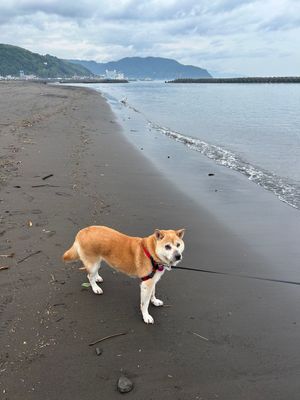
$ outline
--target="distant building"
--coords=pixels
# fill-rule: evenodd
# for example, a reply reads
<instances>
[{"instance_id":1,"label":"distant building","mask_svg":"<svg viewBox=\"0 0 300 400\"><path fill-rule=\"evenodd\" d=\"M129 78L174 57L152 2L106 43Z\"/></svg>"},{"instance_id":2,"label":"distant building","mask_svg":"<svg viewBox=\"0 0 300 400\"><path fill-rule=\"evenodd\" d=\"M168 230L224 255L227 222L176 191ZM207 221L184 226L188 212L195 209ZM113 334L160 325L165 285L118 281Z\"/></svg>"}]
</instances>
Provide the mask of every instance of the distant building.
<instances>
[{"instance_id":1,"label":"distant building","mask_svg":"<svg viewBox=\"0 0 300 400\"><path fill-rule=\"evenodd\" d=\"M31 75L26 75L23 70L20 70L19 73L19 79L24 80L32 80L37 79L36 75L30 74ZM15 78L18 79L18 77ZM10 79L12 78L7 78Z\"/></svg>"},{"instance_id":2,"label":"distant building","mask_svg":"<svg viewBox=\"0 0 300 400\"><path fill-rule=\"evenodd\" d=\"M25 75L25 79L27 80L31 80L38 79L36 75L32 74L30 75Z\"/></svg>"},{"instance_id":3,"label":"distant building","mask_svg":"<svg viewBox=\"0 0 300 400\"><path fill-rule=\"evenodd\" d=\"M108 79L113 79L118 80L125 79L124 74L120 72L118 72L115 70L106 70L105 73L105 78Z\"/></svg>"}]
</instances>

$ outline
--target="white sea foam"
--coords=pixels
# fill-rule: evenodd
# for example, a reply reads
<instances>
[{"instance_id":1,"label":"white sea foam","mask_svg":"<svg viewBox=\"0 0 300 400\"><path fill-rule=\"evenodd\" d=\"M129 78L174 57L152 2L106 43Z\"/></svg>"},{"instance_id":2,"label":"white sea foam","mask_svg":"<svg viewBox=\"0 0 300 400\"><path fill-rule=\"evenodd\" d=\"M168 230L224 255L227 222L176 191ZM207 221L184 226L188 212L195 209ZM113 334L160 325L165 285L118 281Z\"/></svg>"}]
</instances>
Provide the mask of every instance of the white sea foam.
<instances>
[{"instance_id":1,"label":"white sea foam","mask_svg":"<svg viewBox=\"0 0 300 400\"><path fill-rule=\"evenodd\" d=\"M150 121L147 121L150 127L170 138L185 145L191 149L200 153L213 160L218 164L239 172L255 183L272 192L282 201L295 208L300 209L300 185L295 183L291 183L288 179L278 176L249 163L238 155L230 151L215 145L213 145L199 139L193 138L182 134L165 127L160 126Z\"/></svg>"},{"instance_id":2,"label":"white sea foam","mask_svg":"<svg viewBox=\"0 0 300 400\"><path fill-rule=\"evenodd\" d=\"M188 136L157 124L151 121L147 120L146 116L144 115L149 127L166 136L176 141L181 143L191 149L200 153L213 160L218 164L236 171L242 174L252 181L269 191L273 192L280 200L295 208L300 209L300 185L290 179L278 176L271 172L263 169L248 162L238 155L224 148L211 144L199 139ZM122 101L123 105L137 113L144 114L131 105L127 101Z\"/></svg>"}]
</instances>

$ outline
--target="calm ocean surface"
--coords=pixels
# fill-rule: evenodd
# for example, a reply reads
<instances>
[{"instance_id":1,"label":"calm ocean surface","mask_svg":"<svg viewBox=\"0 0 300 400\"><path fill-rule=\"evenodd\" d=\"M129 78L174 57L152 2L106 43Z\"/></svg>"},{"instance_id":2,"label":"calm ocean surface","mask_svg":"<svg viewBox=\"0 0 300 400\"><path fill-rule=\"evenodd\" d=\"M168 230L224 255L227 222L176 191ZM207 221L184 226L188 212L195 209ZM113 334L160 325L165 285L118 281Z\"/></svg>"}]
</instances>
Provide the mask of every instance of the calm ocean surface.
<instances>
[{"instance_id":1,"label":"calm ocean surface","mask_svg":"<svg viewBox=\"0 0 300 400\"><path fill-rule=\"evenodd\" d=\"M272 192L281 200L300 210L300 85L294 84L168 84L161 82L131 82L127 84L94 84L89 86L102 92L117 113L124 119L125 111L129 111L147 126L146 131L158 136L162 135L168 138L170 146L180 143L187 148L194 159L197 152L228 168L237 171L264 188ZM157 146L161 144L158 139Z\"/></svg>"}]
</instances>

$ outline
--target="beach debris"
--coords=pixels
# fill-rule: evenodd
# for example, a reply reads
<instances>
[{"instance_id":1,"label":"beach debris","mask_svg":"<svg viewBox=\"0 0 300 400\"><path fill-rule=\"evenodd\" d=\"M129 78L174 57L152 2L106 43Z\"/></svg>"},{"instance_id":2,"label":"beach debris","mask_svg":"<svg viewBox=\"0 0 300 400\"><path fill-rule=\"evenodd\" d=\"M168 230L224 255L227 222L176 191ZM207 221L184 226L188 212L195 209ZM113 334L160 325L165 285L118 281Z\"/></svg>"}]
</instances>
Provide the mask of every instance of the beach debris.
<instances>
[{"instance_id":1,"label":"beach debris","mask_svg":"<svg viewBox=\"0 0 300 400\"><path fill-rule=\"evenodd\" d=\"M206 341L209 341L209 339L205 337L200 335L200 334L193 332L191 332L191 333L200 338Z\"/></svg>"},{"instance_id":2,"label":"beach debris","mask_svg":"<svg viewBox=\"0 0 300 400\"><path fill-rule=\"evenodd\" d=\"M25 261L29 258L42 252L40 251L42 250L38 250L38 251L32 253L28 255L22 259L21 258L18 262L17 260L17 264L19 264Z\"/></svg>"},{"instance_id":3,"label":"beach debris","mask_svg":"<svg viewBox=\"0 0 300 400\"><path fill-rule=\"evenodd\" d=\"M61 192L55 192L56 195L66 197L71 197L72 195L67 193Z\"/></svg>"},{"instance_id":4,"label":"beach debris","mask_svg":"<svg viewBox=\"0 0 300 400\"><path fill-rule=\"evenodd\" d=\"M216 174L212 173L208 173L208 176L214 176Z\"/></svg>"},{"instance_id":5,"label":"beach debris","mask_svg":"<svg viewBox=\"0 0 300 400\"><path fill-rule=\"evenodd\" d=\"M9 269L9 266L0 266L0 272L1 270L5 270Z\"/></svg>"},{"instance_id":6,"label":"beach debris","mask_svg":"<svg viewBox=\"0 0 300 400\"><path fill-rule=\"evenodd\" d=\"M31 210L31 214L42 214L42 211L36 208L37 209Z\"/></svg>"},{"instance_id":7,"label":"beach debris","mask_svg":"<svg viewBox=\"0 0 300 400\"><path fill-rule=\"evenodd\" d=\"M16 188L21 188L21 186L19 185L16 185L12 187Z\"/></svg>"},{"instance_id":8,"label":"beach debris","mask_svg":"<svg viewBox=\"0 0 300 400\"><path fill-rule=\"evenodd\" d=\"M168 154L167 158L169 159L170 157Z\"/></svg>"},{"instance_id":9,"label":"beach debris","mask_svg":"<svg viewBox=\"0 0 300 400\"><path fill-rule=\"evenodd\" d=\"M103 350L101 348L97 347L96 346L95 351L97 356L100 356L102 354Z\"/></svg>"},{"instance_id":10,"label":"beach debris","mask_svg":"<svg viewBox=\"0 0 300 400\"><path fill-rule=\"evenodd\" d=\"M28 221L28 226L31 227L33 226L33 224L31 220Z\"/></svg>"},{"instance_id":11,"label":"beach debris","mask_svg":"<svg viewBox=\"0 0 300 400\"><path fill-rule=\"evenodd\" d=\"M134 387L133 383L130 379L123 375L118 380L117 384L117 388L120 393L126 393L130 392L133 388Z\"/></svg>"},{"instance_id":12,"label":"beach debris","mask_svg":"<svg viewBox=\"0 0 300 400\"><path fill-rule=\"evenodd\" d=\"M0 257L9 258L10 258L14 257L15 253L11 253L9 254L0 254Z\"/></svg>"},{"instance_id":13,"label":"beach debris","mask_svg":"<svg viewBox=\"0 0 300 400\"><path fill-rule=\"evenodd\" d=\"M84 284L83 282L81 286L85 288L88 288L92 285L88 282L84 282Z\"/></svg>"},{"instance_id":14,"label":"beach debris","mask_svg":"<svg viewBox=\"0 0 300 400\"><path fill-rule=\"evenodd\" d=\"M43 229L42 232L43 232L49 237L54 236L52 235L56 234L56 231L47 230Z\"/></svg>"},{"instance_id":15,"label":"beach debris","mask_svg":"<svg viewBox=\"0 0 300 400\"><path fill-rule=\"evenodd\" d=\"M47 175L43 177L42 176L42 180L45 180L49 178L55 176L52 174L48 174L50 175Z\"/></svg>"},{"instance_id":16,"label":"beach debris","mask_svg":"<svg viewBox=\"0 0 300 400\"><path fill-rule=\"evenodd\" d=\"M33 188L48 187L61 187L57 185L45 184L40 184L38 185L34 185L30 186Z\"/></svg>"},{"instance_id":17,"label":"beach debris","mask_svg":"<svg viewBox=\"0 0 300 400\"><path fill-rule=\"evenodd\" d=\"M65 306L65 303L57 303L53 304L53 307L60 306Z\"/></svg>"},{"instance_id":18,"label":"beach debris","mask_svg":"<svg viewBox=\"0 0 300 400\"><path fill-rule=\"evenodd\" d=\"M89 346L91 346L108 339L124 335L125 335L129 332L122 332L124 333L119 333L107 336L90 343L89 342Z\"/></svg>"}]
</instances>

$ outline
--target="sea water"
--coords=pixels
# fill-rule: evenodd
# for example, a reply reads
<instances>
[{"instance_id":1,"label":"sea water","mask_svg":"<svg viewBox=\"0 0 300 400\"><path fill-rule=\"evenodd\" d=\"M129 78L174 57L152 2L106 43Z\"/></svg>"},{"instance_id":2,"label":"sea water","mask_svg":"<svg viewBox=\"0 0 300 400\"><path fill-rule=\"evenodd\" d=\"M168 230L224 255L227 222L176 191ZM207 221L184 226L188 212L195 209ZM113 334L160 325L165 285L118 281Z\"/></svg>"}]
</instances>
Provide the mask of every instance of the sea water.
<instances>
[{"instance_id":1,"label":"sea water","mask_svg":"<svg viewBox=\"0 0 300 400\"><path fill-rule=\"evenodd\" d=\"M107 98L113 109L127 125L127 131L138 146L145 144L151 154L160 155L162 143L171 149L179 144L186 148L181 160L182 168L191 158L195 164L197 157L206 157L218 164L236 171L265 189L275 194L279 199L300 210L300 84L173 84L162 82L136 82L123 84L94 84L90 86L99 91ZM139 121L134 130L134 120Z\"/></svg>"}]
</instances>

